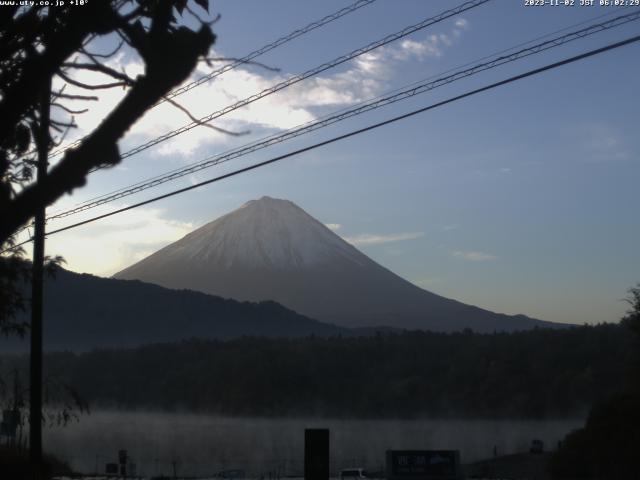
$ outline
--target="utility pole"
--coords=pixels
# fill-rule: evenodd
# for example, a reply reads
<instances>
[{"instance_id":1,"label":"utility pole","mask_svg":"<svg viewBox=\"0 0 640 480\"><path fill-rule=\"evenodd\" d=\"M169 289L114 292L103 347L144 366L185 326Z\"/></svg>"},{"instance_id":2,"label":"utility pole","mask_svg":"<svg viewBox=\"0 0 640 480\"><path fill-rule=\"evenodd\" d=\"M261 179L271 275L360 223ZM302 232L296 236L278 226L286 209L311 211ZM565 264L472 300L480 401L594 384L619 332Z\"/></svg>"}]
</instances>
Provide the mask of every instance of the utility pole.
<instances>
[{"instance_id":1,"label":"utility pole","mask_svg":"<svg viewBox=\"0 0 640 480\"><path fill-rule=\"evenodd\" d=\"M29 453L31 463L39 477L42 464L42 390L43 324L42 320L43 308L43 281L45 238L45 208L44 204L36 213L34 220L34 232L32 278L31 319L30 338L31 342L30 359L30 420ZM35 140L37 149L37 183L42 182L47 174L48 164L50 112L50 101L51 83L49 79L41 95L39 118L39 123Z\"/></svg>"}]
</instances>

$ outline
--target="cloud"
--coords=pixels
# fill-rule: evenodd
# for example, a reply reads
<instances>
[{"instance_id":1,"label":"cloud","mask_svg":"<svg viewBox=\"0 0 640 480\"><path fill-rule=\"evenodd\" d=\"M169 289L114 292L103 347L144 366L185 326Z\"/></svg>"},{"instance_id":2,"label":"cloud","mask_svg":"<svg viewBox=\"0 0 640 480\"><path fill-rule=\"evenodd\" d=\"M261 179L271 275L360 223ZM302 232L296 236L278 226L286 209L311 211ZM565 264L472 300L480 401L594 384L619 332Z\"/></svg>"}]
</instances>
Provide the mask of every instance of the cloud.
<instances>
[{"instance_id":1,"label":"cloud","mask_svg":"<svg viewBox=\"0 0 640 480\"><path fill-rule=\"evenodd\" d=\"M135 209L120 215L116 215L92 224L48 237L47 242L47 255L63 255L70 270L108 276L138 261L166 245L180 238L193 230L194 225L188 222L180 222L164 218L162 209Z\"/></svg>"},{"instance_id":2,"label":"cloud","mask_svg":"<svg viewBox=\"0 0 640 480\"><path fill-rule=\"evenodd\" d=\"M286 130L314 120L317 115L311 110L316 107L349 105L380 92L380 86L366 77L365 71L356 66L348 71L325 77L316 77L284 89L211 121L211 125L230 131L239 132L264 129ZM287 79L290 75L275 75L270 72L237 68L227 72L212 82L205 83L175 98L176 102L190 112L192 116L199 119L267 89ZM124 151L145 141L190 124L192 120L181 110L169 102L165 102L150 110L132 127L123 141ZM195 127L160 144L156 150L159 155L179 154L185 156L193 155L203 145L224 145L229 143L234 137L204 126ZM69 140L73 140L91 132L124 96L127 92L120 89L98 92L99 101L90 103L90 111L76 119L80 127ZM82 75L82 81L89 83L98 83L95 74ZM206 74L209 70L200 69L190 77L187 83ZM132 71L143 66L135 61L123 66Z\"/></svg>"},{"instance_id":3,"label":"cloud","mask_svg":"<svg viewBox=\"0 0 640 480\"><path fill-rule=\"evenodd\" d=\"M476 251L453 251L452 256L466 260L471 261L478 262L496 260L498 257L494 255L482 252Z\"/></svg>"},{"instance_id":4,"label":"cloud","mask_svg":"<svg viewBox=\"0 0 640 480\"><path fill-rule=\"evenodd\" d=\"M403 40L400 44L400 48L396 49L395 54L396 58L400 60L407 60L414 57L420 60L423 60L429 57L440 57L442 54L442 46L451 46L452 43L446 34L433 34L422 41L416 41L409 39Z\"/></svg>"},{"instance_id":5,"label":"cloud","mask_svg":"<svg viewBox=\"0 0 640 480\"><path fill-rule=\"evenodd\" d=\"M434 33L422 38L406 39L368 52L341 66L308 79L213 120L210 124L232 131L286 130L317 119L321 107L345 107L379 95L386 89L390 78L398 75L400 62L419 61L442 56L444 49L453 45L451 38L459 36L455 33L466 26L466 21L457 21L448 32ZM196 118L201 118L269 88L292 77L289 73L276 74L258 67L251 66L236 68L179 96L175 99ZM192 123L187 114L166 102L147 112L133 127L122 142L121 150L125 151L150 139ZM154 151L161 155L193 156L203 146L230 144L233 137L203 126L198 126L160 144ZM97 91L98 101L89 103L90 111L75 118L80 127L69 136L69 142L91 132L126 94L126 90L117 88ZM128 55L120 54L107 62L109 66L119 71L124 70L133 77L144 72L144 63ZM106 77L98 72L82 71L75 78L88 83L103 83ZM186 83L202 77L212 70L202 63ZM67 87L66 93L87 93L76 88ZM220 52L212 51L210 57L224 57Z\"/></svg>"},{"instance_id":6,"label":"cloud","mask_svg":"<svg viewBox=\"0 0 640 480\"><path fill-rule=\"evenodd\" d=\"M348 242L356 246L384 244L386 243L416 239L424 236L424 232L411 232L407 233L383 234L361 234L353 236L342 237Z\"/></svg>"},{"instance_id":7,"label":"cloud","mask_svg":"<svg viewBox=\"0 0 640 480\"><path fill-rule=\"evenodd\" d=\"M631 155L620 134L615 127L604 124L589 124L587 125L582 125L579 131L582 139L583 148L589 154L585 157L591 161L600 162L614 160L628 160Z\"/></svg>"},{"instance_id":8,"label":"cloud","mask_svg":"<svg viewBox=\"0 0 640 480\"><path fill-rule=\"evenodd\" d=\"M328 223L324 225L332 231L336 231L338 230L342 227L341 224L333 223Z\"/></svg>"},{"instance_id":9,"label":"cloud","mask_svg":"<svg viewBox=\"0 0 640 480\"><path fill-rule=\"evenodd\" d=\"M455 27L452 31L452 33L454 37L459 38L464 30L468 29L469 25L469 23L466 19L462 18L458 18L454 23Z\"/></svg>"},{"instance_id":10,"label":"cloud","mask_svg":"<svg viewBox=\"0 0 640 480\"><path fill-rule=\"evenodd\" d=\"M387 72L382 62L386 58L385 49L382 47L363 54L354 59L354 63L357 69L369 75L379 75Z\"/></svg>"}]
</instances>

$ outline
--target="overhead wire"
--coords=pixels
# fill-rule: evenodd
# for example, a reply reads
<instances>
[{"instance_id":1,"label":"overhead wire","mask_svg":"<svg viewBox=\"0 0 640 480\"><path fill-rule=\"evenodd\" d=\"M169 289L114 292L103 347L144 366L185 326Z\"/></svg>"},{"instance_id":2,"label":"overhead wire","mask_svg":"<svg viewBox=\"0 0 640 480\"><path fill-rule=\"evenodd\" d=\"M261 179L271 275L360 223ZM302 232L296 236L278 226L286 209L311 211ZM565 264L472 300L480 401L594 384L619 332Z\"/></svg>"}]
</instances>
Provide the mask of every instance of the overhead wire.
<instances>
[{"instance_id":1,"label":"overhead wire","mask_svg":"<svg viewBox=\"0 0 640 480\"><path fill-rule=\"evenodd\" d=\"M313 22L302 28L294 31L287 35L282 37L275 41L258 49L243 57L188 84L175 89L158 102L158 104L164 102L168 98L174 98L198 86L211 80L224 73L241 65L245 64L266 53L300 36L331 22L360 8L372 3L377 0L359 0L354 3L330 15L324 17L320 20Z\"/></svg>"},{"instance_id":2,"label":"overhead wire","mask_svg":"<svg viewBox=\"0 0 640 480\"><path fill-rule=\"evenodd\" d=\"M421 82L415 82L407 86L352 107L329 115L279 134L275 134L228 151L208 157L196 163L132 185L83 203L73 208L53 214L46 219L51 220L64 218L105 204L213 166L232 160L256 151L288 140L350 118L400 101L499 66L554 48L572 41L640 19L640 9L638 11L583 28L484 62L477 63L470 68L455 70L448 75L432 80L433 76Z\"/></svg>"},{"instance_id":3,"label":"overhead wire","mask_svg":"<svg viewBox=\"0 0 640 480\"><path fill-rule=\"evenodd\" d=\"M490 0L471 0L434 16L427 18L416 24L406 27L399 31L350 52L278 83L255 94L240 100L219 110L215 111L179 128L156 137L121 154L121 159L130 157L156 145L234 111L316 75L402 38L464 12L489 2ZM96 171L102 167L97 167L91 171Z\"/></svg>"},{"instance_id":4,"label":"overhead wire","mask_svg":"<svg viewBox=\"0 0 640 480\"><path fill-rule=\"evenodd\" d=\"M565 27L532 39L501 50L466 63L441 72L384 93L375 98L381 98L421 84L426 81L431 80L499 55L506 53L552 36L605 17L611 16L622 10L630 8L628 5L618 10L610 11L605 13ZM187 167L181 167L140 181L135 183L95 197L76 203L73 208L85 205L129 189L184 170L208 161L216 156L212 156L198 162ZM348 111L355 107L368 103L373 99L367 99L333 112L320 118L320 120ZM243 147L281 135L281 133L276 133L262 138L249 144L245 144ZM316 121L311 121L293 128L296 129L313 123ZM217 155L223 155L231 152L236 149L232 149Z\"/></svg>"},{"instance_id":5,"label":"overhead wire","mask_svg":"<svg viewBox=\"0 0 640 480\"><path fill-rule=\"evenodd\" d=\"M294 76L269 88L201 118L182 127L155 138L120 155L121 160L162 142L210 121L232 111L247 105L319 73L334 67L380 47L459 14L489 2L490 0L469 0L453 8L444 11L437 15L427 18L416 24L406 27L401 30L337 58L330 62L325 63L303 73ZM89 171L92 173L105 167L97 167Z\"/></svg>"},{"instance_id":6,"label":"overhead wire","mask_svg":"<svg viewBox=\"0 0 640 480\"><path fill-rule=\"evenodd\" d=\"M640 41L640 34L632 37L555 62L466 92L462 94L432 104L391 118L296 150L201 182L157 196L117 210L100 215L54 230L47 232L47 236L72 229L167 198L253 170L345 139L382 127L463 99L484 92L566 65L612 50ZM4 250L0 254L12 250L33 240L29 239Z\"/></svg>"},{"instance_id":7,"label":"overhead wire","mask_svg":"<svg viewBox=\"0 0 640 480\"><path fill-rule=\"evenodd\" d=\"M242 57L234 60L227 64L185 85L179 87L171 91L155 104L152 108L180 95L225 73L242 65L247 64L258 57L318 28L328 24L365 6L372 4L378 0L358 0L353 3L316 21L310 23L285 35L270 43L261 47ZM81 144L86 137L84 137L54 151L49 154L50 159L69 149L74 148Z\"/></svg>"}]
</instances>

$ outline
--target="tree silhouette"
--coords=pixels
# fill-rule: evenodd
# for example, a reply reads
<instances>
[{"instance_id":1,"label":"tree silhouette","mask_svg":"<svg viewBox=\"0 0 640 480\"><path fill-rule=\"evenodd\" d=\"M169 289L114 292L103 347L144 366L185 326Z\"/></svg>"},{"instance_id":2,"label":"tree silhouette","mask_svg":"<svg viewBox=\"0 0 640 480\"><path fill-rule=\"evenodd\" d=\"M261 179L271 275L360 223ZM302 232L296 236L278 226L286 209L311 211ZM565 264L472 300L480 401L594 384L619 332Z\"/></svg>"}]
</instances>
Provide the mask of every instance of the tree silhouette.
<instances>
[{"instance_id":1,"label":"tree silhouette","mask_svg":"<svg viewBox=\"0 0 640 480\"><path fill-rule=\"evenodd\" d=\"M215 38L209 25L199 17L187 0L112 0L88 2L82 6L67 8L6 6L0 24L0 245L5 245L12 235L32 218L39 207L50 204L65 194L85 184L88 175L95 167L112 166L121 162L117 142L136 121L168 92L187 78L200 60L205 57ZM31 182L34 162L33 147L39 122L38 107L42 94L53 77L63 81L63 87L53 91L50 98L52 110L50 143L59 142L67 130L75 125L73 116L85 111L75 106L80 102L95 101L91 91L112 88L127 88L127 95L77 147L69 150L50 170L45 180L37 183ZM116 34L123 45L128 45L144 61L145 73L133 79L109 66L107 60L119 50L106 53L89 52L89 44L94 38ZM74 72L83 70L97 72L109 79L103 83L89 84L74 79ZM193 30L178 22L184 13L198 19L199 29ZM64 92L69 84L88 90L88 94L74 95ZM196 0L196 4L208 10L208 0Z\"/></svg>"},{"instance_id":2,"label":"tree silhouette","mask_svg":"<svg viewBox=\"0 0 640 480\"><path fill-rule=\"evenodd\" d=\"M73 4L44 6L39 3L4 5L0 14L0 252L0 334L25 333L28 325L14 321L16 313L25 309L23 292L29 279L30 267L23 259L24 250L7 248L15 247L15 234L33 217L42 219L36 223L42 232L44 208L85 183L90 172L97 168L112 167L121 161L117 142L146 111L187 78L201 59L205 59L215 37L211 30L211 22L204 21L197 12L198 7L208 12L209 0L85 0ZM52 147L61 144L70 129L76 127L75 116L87 112L86 103L96 101L95 91L122 87L127 93L97 127L71 148L49 169L45 161ZM144 62L144 73L134 78L114 68L111 61L124 45ZM32 367L30 419L41 410L41 371ZM31 458L35 471L40 471L41 453L39 422L31 422L31 440ZM95 39L109 36L119 38L118 46L109 52L96 51ZM42 256L34 257L33 286L41 285ZM96 73L105 79L95 83L83 82L83 73ZM33 312L41 310L41 296L34 287ZM185 25L183 14L194 18L197 26L194 30ZM32 364L40 365L40 356L32 357ZM32 343L32 353L42 349ZM33 173L37 168L38 180L33 182Z\"/></svg>"},{"instance_id":3,"label":"tree silhouette","mask_svg":"<svg viewBox=\"0 0 640 480\"><path fill-rule=\"evenodd\" d=\"M629 289L627 298L625 299L630 306L622 320L622 324L626 326L632 333L633 337L633 355L631 361L631 365L628 376L628 389L636 394L640 400L640 283Z\"/></svg>"},{"instance_id":4,"label":"tree silhouette","mask_svg":"<svg viewBox=\"0 0 640 480\"><path fill-rule=\"evenodd\" d=\"M625 300L630 306L630 307L622 321L626 324L636 337L640 341L640 283L629 289L627 298Z\"/></svg>"},{"instance_id":5,"label":"tree silhouette","mask_svg":"<svg viewBox=\"0 0 640 480\"><path fill-rule=\"evenodd\" d=\"M212 21L203 20L197 9L208 11L210 0L102 0L67 7L19 6L3 6L0 18L0 250L5 251L15 245L15 234L30 221L38 210L86 183L88 174L96 168L113 166L121 162L117 142L144 113L189 76L200 60L204 60L216 37L211 30ZM97 127L63 155L49 170L45 178L35 182L33 178L38 150L48 151L62 142L70 129L76 126L75 117L87 111L87 107L96 100L95 91L122 87L127 93ZM23 283L29 279L29 266L22 260L23 250L14 248L10 254L0 255L0 334L24 333L26 326L11 319L26 306L20 293ZM139 56L144 64L144 74L133 78L109 65L122 47ZM118 38L110 52L96 52L93 41L100 38ZM97 73L105 79L102 83L89 83L81 81L83 72ZM43 118L41 107L47 101L51 111L50 118ZM197 29L186 27L184 19L187 15L196 21ZM57 88L49 91L53 79ZM173 100L172 105L185 110Z\"/></svg>"},{"instance_id":6,"label":"tree silhouette","mask_svg":"<svg viewBox=\"0 0 640 480\"><path fill-rule=\"evenodd\" d=\"M633 348L630 359L631 363L628 373L629 380L624 391L618 392L606 400L596 403L589 413L585 427L569 434L558 451L552 458L549 466L554 479L637 478L637 447L640 443L640 357L640 283L629 290L629 294L626 300L631 306L620 323L629 330L633 337Z\"/></svg>"}]
</instances>

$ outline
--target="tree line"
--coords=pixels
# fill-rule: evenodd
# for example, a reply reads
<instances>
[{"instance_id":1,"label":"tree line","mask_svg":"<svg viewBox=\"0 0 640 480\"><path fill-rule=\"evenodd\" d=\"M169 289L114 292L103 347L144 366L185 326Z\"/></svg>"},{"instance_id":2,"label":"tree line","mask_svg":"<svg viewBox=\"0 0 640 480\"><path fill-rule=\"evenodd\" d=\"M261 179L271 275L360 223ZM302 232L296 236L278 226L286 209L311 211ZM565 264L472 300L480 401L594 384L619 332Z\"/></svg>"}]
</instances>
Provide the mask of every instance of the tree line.
<instances>
[{"instance_id":1,"label":"tree line","mask_svg":"<svg viewBox=\"0 0 640 480\"><path fill-rule=\"evenodd\" d=\"M541 329L512 333L477 334L470 331L449 334L428 332L381 333L368 337L349 338L345 337L288 339L244 338L225 342L196 340L150 345L132 349L104 349L83 353L52 353L45 356L46 376L75 387L94 408L101 405L123 408L177 409L229 415L292 416L316 415L372 418L428 416L490 418L533 418L564 417L585 414L589 406L624 388L625 373L632 351L632 342L625 327L613 323L556 330ZM27 368L27 357L5 356L0 362L0 368Z\"/></svg>"}]
</instances>

